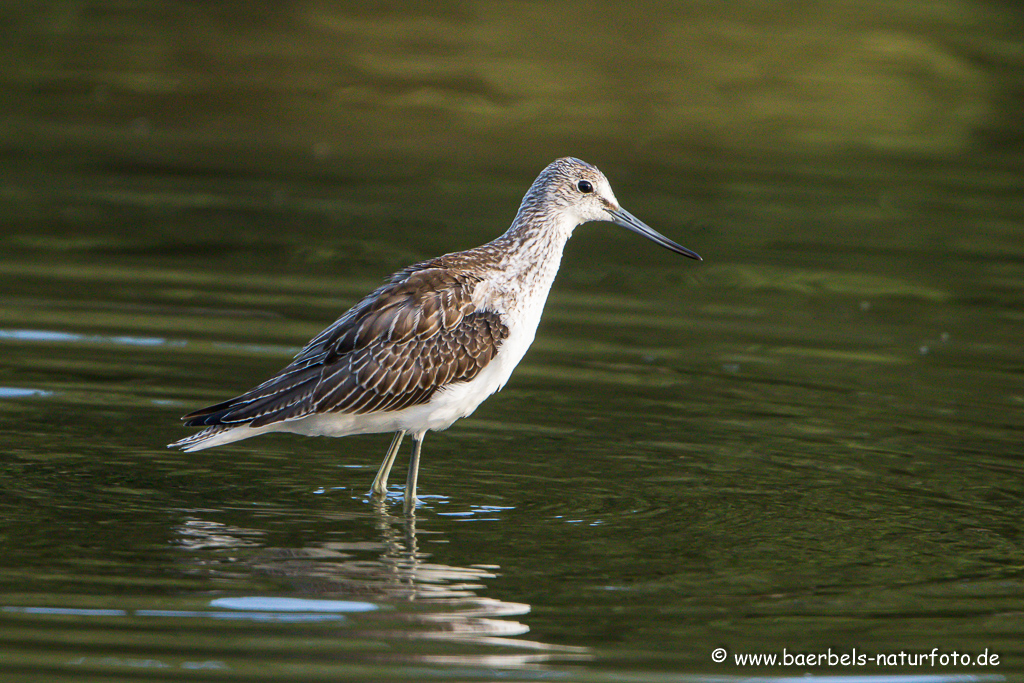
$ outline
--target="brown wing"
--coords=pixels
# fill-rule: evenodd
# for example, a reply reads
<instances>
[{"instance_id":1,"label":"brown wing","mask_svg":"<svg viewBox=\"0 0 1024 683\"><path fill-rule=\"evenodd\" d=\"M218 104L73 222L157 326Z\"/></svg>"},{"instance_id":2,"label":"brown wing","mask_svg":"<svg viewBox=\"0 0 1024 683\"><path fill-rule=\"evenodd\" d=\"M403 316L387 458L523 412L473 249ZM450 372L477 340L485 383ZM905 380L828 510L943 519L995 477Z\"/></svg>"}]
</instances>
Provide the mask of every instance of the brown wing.
<instances>
[{"instance_id":1,"label":"brown wing","mask_svg":"<svg viewBox=\"0 0 1024 683\"><path fill-rule=\"evenodd\" d=\"M255 427L316 413L341 412L359 414L386 411L395 411L427 402L437 390L452 383L472 380L493 358L509 331L496 312L477 309L471 295L480 279L474 275L431 266L432 262L400 272L312 340L285 369L263 384L236 398L184 416L187 426L250 424Z\"/></svg>"}]
</instances>

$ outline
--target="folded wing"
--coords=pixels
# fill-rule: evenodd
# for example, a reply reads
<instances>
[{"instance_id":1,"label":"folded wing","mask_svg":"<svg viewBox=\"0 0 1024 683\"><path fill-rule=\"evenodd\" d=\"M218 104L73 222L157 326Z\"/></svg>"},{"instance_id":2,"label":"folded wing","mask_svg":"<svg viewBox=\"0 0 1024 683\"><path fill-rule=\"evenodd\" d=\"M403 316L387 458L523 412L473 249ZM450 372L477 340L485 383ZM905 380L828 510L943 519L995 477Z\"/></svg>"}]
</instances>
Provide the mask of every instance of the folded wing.
<instances>
[{"instance_id":1,"label":"folded wing","mask_svg":"<svg viewBox=\"0 0 1024 683\"><path fill-rule=\"evenodd\" d=\"M429 263L397 273L388 283L372 293L311 341L285 369L244 395L184 416L187 426L241 425L257 427L314 414L336 412L360 414L399 410L428 402L435 392L453 383L472 380L492 359L509 332L497 312L479 309L473 302L473 291L481 280L473 275L433 266Z\"/></svg>"}]
</instances>

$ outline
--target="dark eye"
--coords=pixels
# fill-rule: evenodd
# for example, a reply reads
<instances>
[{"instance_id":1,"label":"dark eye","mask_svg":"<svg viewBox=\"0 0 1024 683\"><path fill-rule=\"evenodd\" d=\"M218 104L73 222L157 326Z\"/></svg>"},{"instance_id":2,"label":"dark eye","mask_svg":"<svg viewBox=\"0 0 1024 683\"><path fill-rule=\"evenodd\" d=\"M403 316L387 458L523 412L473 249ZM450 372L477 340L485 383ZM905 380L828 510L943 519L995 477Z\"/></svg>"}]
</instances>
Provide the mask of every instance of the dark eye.
<instances>
[{"instance_id":1,"label":"dark eye","mask_svg":"<svg viewBox=\"0 0 1024 683\"><path fill-rule=\"evenodd\" d=\"M589 181L585 180L580 180L577 184L577 189L582 193L589 193L593 192L593 186Z\"/></svg>"}]
</instances>

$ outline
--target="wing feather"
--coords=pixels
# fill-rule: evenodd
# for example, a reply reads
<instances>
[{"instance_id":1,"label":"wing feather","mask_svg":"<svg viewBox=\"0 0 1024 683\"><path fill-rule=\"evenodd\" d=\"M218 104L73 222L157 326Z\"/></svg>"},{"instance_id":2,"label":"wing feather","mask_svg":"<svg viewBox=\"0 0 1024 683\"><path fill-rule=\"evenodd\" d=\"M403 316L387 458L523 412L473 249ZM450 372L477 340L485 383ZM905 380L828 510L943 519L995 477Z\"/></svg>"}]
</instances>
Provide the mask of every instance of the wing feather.
<instances>
[{"instance_id":1,"label":"wing feather","mask_svg":"<svg viewBox=\"0 0 1024 683\"><path fill-rule=\"evenodd\" d=\"M471 381L492 359L509 332L497 311L476 308L472 295L481 278L471 273L443 268L436 260L401 271L314 338L282 371L245 394L184 416L187 426L239 425L261 426L312 414L333 412L361 414L385 411L397 411L429 401L436 391L452 383Z\"/></svg>"}]
</instances>

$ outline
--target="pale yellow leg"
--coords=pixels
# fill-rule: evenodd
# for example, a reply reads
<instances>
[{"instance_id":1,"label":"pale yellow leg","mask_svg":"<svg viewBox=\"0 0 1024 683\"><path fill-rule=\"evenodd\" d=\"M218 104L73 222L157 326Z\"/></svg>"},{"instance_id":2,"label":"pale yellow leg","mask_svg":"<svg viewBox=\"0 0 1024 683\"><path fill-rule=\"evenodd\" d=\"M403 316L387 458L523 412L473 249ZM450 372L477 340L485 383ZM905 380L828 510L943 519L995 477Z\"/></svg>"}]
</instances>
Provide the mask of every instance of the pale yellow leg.
<instances>
[{"instance_id":1,"label":"pale yellow leg","mask_svg":"<svg viewBox=\"0 0 1024 683\"><path fill-rule=\"evenodd\" d=\"M387 492L387 482L391 469L396 458L401 444L405 435L405 431L398 431L395 435L384 460L374 480L371 491L372 495L379 497L385 497Z\"/></svg>"},{"instance_id":2,"label":"pale yellow leg","mask_svg":"<svg viewBox=\"0 0 1024 683\"><path fill-rule=\"evenodd\" d=\"M404 510L407 515L415 509L417 499L416 494L419 464L422 441L425 434L421 433L413 435L413 452L410 461L405 493Z\"/></svg>"}]
</instances>

